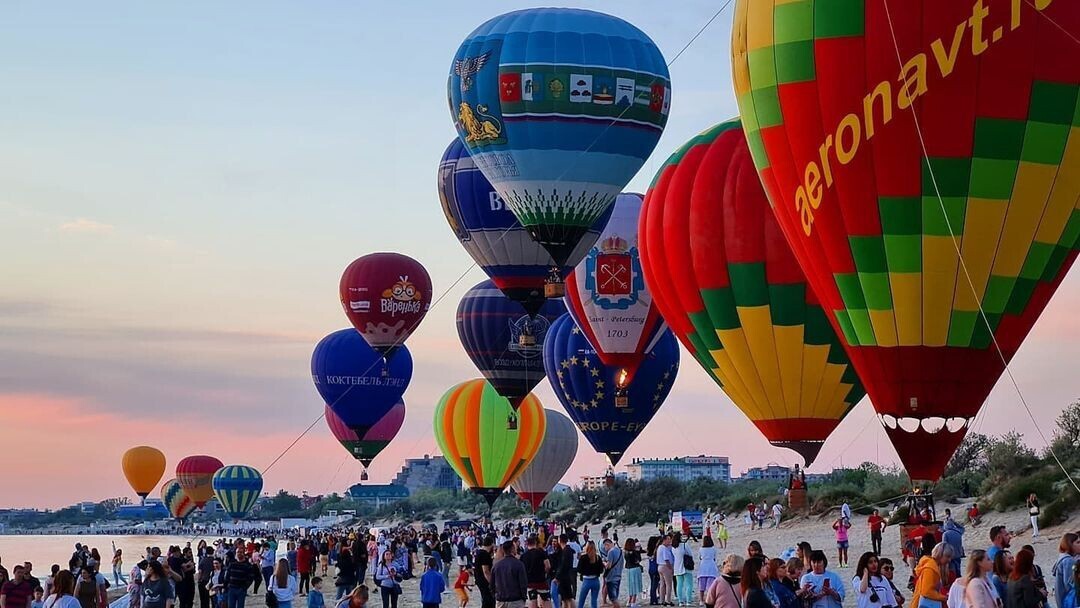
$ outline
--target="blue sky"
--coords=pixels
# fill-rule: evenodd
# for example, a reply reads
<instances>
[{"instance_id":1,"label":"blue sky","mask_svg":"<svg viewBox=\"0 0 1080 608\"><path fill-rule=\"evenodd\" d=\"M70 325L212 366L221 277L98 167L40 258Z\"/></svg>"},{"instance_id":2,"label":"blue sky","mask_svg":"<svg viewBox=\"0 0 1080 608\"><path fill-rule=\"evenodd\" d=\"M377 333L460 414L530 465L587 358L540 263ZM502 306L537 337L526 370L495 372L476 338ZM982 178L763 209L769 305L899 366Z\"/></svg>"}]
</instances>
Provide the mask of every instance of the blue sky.
<instances>
[{"instance_id":1,"label":"blue sky","mask_svg":"<svg viewBox=\"0 0 1080 608\"><path fill-rule=\"evenodd\" d=\"M515 2L188 2L184 3L8 1L0 13L0 256L0 408L28 412L27 433L86 442L95 464L117 472L97 487L72 485L40 499L55 504L124 493L117 463L124 448L142 442L164 444L172 464L189 453L206 452L262 468L322 410L306 370L312 346L321 336L347 324L335 294L340 272L353 258L372 251L395 250L414 256L428 266L438 298L472 263L443 220L435 188L436 164L454 132L445 99L446 72L459 42L487 17L530 4ZM647 430L635 455L730 454L737 469L770 461L793 462L785 451L772 449L688 358L667 406L670 423ZM655 153L627 189L642 192L667 154L700 130L737 114L730 81L730 8L672 65L673 105L666 131ZM372 469L375 481L391 478L403 456L434 451L429 422L434 402L446 387L478 374L462 355L452 321L458 297L484 275L473 268L433 311L410 342L417 364L403 436ZM1048 430L1057 409L1078 395L1067 379L1068 362L1080 360L1076 320L1064 311L1080 299L1076 280L1067 281L1046 313L1053 331L1037 328L1016 360L1016 374ZM624 18L644 29L670 60L717 10L717 2L627 2L578 2ZM268 475L268 487L318 492L344 487L360 470L346 461L338 478L330 473L345 457L321 424ZM864 402L824 449L822 465L896 458ZM1010 387L997 387L982 431L1021 430L1039 444ZM600 472L603 460L583 446L572 474ZM43 473L63 470L64 458L46 449L34 455ZM0 506L29 504L31 498L0 492ZM548 407L559 408L546 386L537 393ZM3 424L0 437L20 427Z\"/></svg>"}]
</instances>

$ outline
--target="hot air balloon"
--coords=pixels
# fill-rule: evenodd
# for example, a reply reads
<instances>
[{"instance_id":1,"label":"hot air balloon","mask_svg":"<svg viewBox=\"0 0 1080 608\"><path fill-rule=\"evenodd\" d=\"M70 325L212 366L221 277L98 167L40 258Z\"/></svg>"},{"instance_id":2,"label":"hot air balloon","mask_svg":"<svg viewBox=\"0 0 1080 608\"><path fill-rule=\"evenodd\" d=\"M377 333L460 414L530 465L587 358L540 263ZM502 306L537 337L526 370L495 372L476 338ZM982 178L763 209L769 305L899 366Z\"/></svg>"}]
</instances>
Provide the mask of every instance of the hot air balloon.
<instances>
[{"instance_id":1,"label":"hot air balloon","mask_svg":"<svg viewBox=\"0 0 1080 608\"><path fill-rule=\"evenodd\" d=\"M544 359L546 372L556 396L585 437L597 452L606 454L612 467L618 463L627 449L653 417L668 395L677 374L679 362L679 347L671 332L666 330L639 366L635 380L627 389L627 405L620 405L616 398L616 381L622 369L604 365L571 317L565 314L552 325L545 343Z\"/></svg>"},{"instance_id":2,"label":"hot air balloon","mask_svg":"<svg viewBox=\"0 0 1080 608\"><path fill-rule=\"evenodd\" d=\"M736 94L754 162L785 236L837 330L899 456L913 480L937 480L986 398L1077 256L1080 227L1076 203L1080 194L1080 132L1075 127L1080 68L1074 34L1080 30L1080 4L1073 2L962 3L927 0L868 2L857 6L818 3L810 6L765 0L739 1L731 46Z\"/></svg>"},{"instance_id":3,"label":"hot air balloon","mask_svg":"<svg viewBox=\"0 0 1080 608\"><path fill-rule=\"evenodd\" d=\"M552 410L544 409L546 423L543 441L531 463L511 485L517 495L530 503L534 511L538 509L544 499L566 473L576 457L578 442L577 430L573 422L564 415Z\"/></svg>"},{"instance_id":4,"label":"hot air balloon","mask_svg":"<svg viewBox=\"0 0 1080 608\"><path fill-rule=\"evenodd\" d=\"M352 262L345 270L340 280L339 294L342 305L349 320L370 346L389 360L393 354L422 321L428 310L432 297L431 280L425 268L415 260L402 254L382 252L365 255Z\"/></svg>"},{"instance_id":5,"label":"hot air balloon","mask_svg":"<svg viewBox=\"0 0 1080 608\"><path fill-rule=\"evenodd\" d=\"M211 456L201 455L185 457L178 464L175 471L177 480L187 496L201 509L213 495L212 479L214 474L225 465L219 460Z\"/></svg>"},{"instance_id":6,"label":"hot air balloon","mask_svg":"<svg viewBox=\"0 0 1080 608\"><path fill-rule=\"evenodd\" d=\"M314 349L311 362L312 379L323 400L349 428L362 437L399 402L411 379L413 368L411 355L406 347L400 346L396 355L384 365L378 353L353 329L344 329L325 336Z\"/></svg>"},{"instance_id":7,"label":"hot air balloon","mask_svg":"<svg viewBox=\"0 0 1080 608\"><path fill-rule=\"evenodd\" d=\"M172 517L178 520L182 520L195 511L197 507L195 503L185 492L176 479L170 479L163 484L161 488L161 496L162 502L166 507Z\"/></svg>"},{"instance_id":8,"label":"hot air balloon","mask_svg":"<svg viewBox=\"0 0 1080 608\"><path fill-rule=\"evenodd\" d=\"M640 30L617 17L580 9L534 8L503 14L483 23L461 44L453 60L448 81L449 108L460 137L481 170L522 225L551 255L555 263L547 297L562 295L561 274L586 233L651 154L665 126L670 105L671 89L666 62L655 44Z\"/></svg>"},{"instance_id":9,"label":"hot air balloon","mask_svg":"<svg viewBox=\"0 0 1080 608\"><path fill-rule=\"evenodd\" d=\"M147 446L137 446L125 451L122 460L122 470L130 486L145 504L145 499L153 490L164 475L166 464L165 455L158 449Z\"/></svg>"},{"instance_id":10,"label":"hot air balloon","mask_svg":"<svg viewBox=\"0 0 1080 608\"><path fill-rule=\"evenodd\" d=\"M362 438L349 428L329 406L325 406L325 418L328 426L334 436L346 450L362 463L365 468L369 466L373 460L395 437L403 424L405 416L405 405L403 401L398 401L387 414L374 425L370 429Z\"/></svg>"},{"instance_id":11,"label":"hot air balloon","mask_svg":"<svg viewBox=\"0 0 1080 608\"><path fill-rule=\"evenodd\" d=\"M521 311L520 307L496 288L492 281L483 281L466 292L459 304L457 312L457 327L460 340L467 354L498 394L507 398L514 409L545 376L542 357L544 340L551 322L566 312L560 300L549 300L531 317Z\"/></svg>"},{"instance_id":12,"label":"hot air balloon","mask_svg":"<svg viewBox=\"0 0 1080 608\"><path fill-rule=\"evenodd\" d=\"M456 385L444 394L437 406L434 416L434 434L443 455L469 488L492 505L505 488L517 478L533 459L544 437L546 420L539 400L533 395L526 396L516 413L519 421L516 429L508 429L506 419L513 411L508 401L500 395L483 379L475 379Z\"/></svg>"},{"instance_id":13,"label":"hot air balloon","mask_svg":"<svg viewBox=\"0 0 1080 608\"><path fill-rule=\"evenodd\" d=\"M219 503L229 516L236 520L242 519L248 515L259 497L263 486L263 479L261 473L252 467L243 465L230 465L222 468L214 474L212 482L213 486L213 492Z\"/></svg>"},{"instance_id":14,"label":"hot air balloon","mask_svg":"<svg viewBox=\"0 0 1080 608\"><path fill-rule=\"evenodd\" d=\"M647 196L641 222L643 266L659 308L689 350L737 406L773 444L797 451L809 466L840 421L865 393L838 339L779 228L758 179L738 119L709 128L674 153L659 172Z\"/></svg>"},{"instance_id":15,"label":"hot air balloon","mask_svg":"<svg viewBox=\"0 0 1080 608\"><path fill-rule=\"evenodd\" d=\"M444 154L439 167L438 178L439 194L447 221L464 248L499 289L510 299L524 307L529 314L536 315L545 302L544 284L555 262L545 248L535 241L504 204L498 194L478 168L460 138L454 138ZM567 258L567 266L558 269L558 275L565 276L585 255L600 233L596 227L606 223L608 212L604 212Z\"/></svg>"},{"instance_id":16,"label":"hot air balloon","mask_svg":"<svg viewBox=\"0 0 1080 608\"><path fill-rule=\"evenodd\" d=\"M638 225L642 206L642 195L632 193L619 195L614 205L611 217L603 229L597 243L567 279L568 287L566 297L567 309L605 366L620 368L615 382L621 399L642 360L662 334L665 324L645 282L639 255Z\"/></svg>"}]
</instances>

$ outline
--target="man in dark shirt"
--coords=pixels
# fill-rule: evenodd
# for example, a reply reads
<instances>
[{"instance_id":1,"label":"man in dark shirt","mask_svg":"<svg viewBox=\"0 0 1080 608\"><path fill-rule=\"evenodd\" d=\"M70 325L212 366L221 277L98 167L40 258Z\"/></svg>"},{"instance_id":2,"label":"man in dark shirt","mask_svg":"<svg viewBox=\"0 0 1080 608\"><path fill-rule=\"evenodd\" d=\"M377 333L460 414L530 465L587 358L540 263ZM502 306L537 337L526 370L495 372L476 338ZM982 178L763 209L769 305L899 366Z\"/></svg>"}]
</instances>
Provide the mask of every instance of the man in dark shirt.
<instances>
[{"instance_id":1,"label":"man in dark shirt","mask_svg":"<svg viewBox=\"0 0 1080 608\"><path fill-rule=\"evenodd\" d=\"M525 567L517 557L513 541L505 541L502 545L504 556L491 570L491 584L496 603L496 608L524 608L527 595L528 579Z\"/></svg>"},{"instance_id":2,"label":"man in dark shirt","mask_svg":"<svg viewBox=\"0 0 1080 608\"><path fill-rule=\"evenodd\" d=\"M26 582L30 584L32 590L42 586L39 579L38 579L32 575L32 563L28 561L24 563L24 571L23 575Z\"/></svg>"},{"instance_id":3,"label":"man in dark shirt","mask_svg":"<svg viewBox=\"0 0 1080 608\"><path fill-rule=\"evenodd\" d=\"M550 608L551 596L548 575L551 569L550 562L545 551L538 547L539 539L536 534L531 534L526 540L527 549L521 559L526 571L528 587L528 599L531 608L538 608L538 603L542 604L543 608Z\"/></svg>"},{"instance_id":4,"label":"man in dark shirt","mask_svg":"<svg viewBox=\"0 0 1080 608\"><path fill-rule=\"evenodd\" d=\"M573 608L576 600L576 574L573 566L575 554L569 543L569 538L567 534L562 534L559 538L560 551L556 579L562 608Z\"/></svg>"},{"instance_id":5,"label":"man in dark shirt","mask_svg":"<svg viewBox=\"0 0 1080 608\"><path fill-rule=\"evenodd\" d=\"M13 578L0 586L0 608L27 608L29 604L29 600L33 594L33 588L30 584L24 577L24 568L21 564L13 568Z\"/></svg>"},{"instance_id":6,"label":"man in dark shirt","mask_svg":"<svg viewBox=\"0 0 1080 608\"><path fill-rule=\"evenodd\" d=\"M474 575L476 579L476 585L481 595L481 608L495 608L495 599L491 587L491 573L493 562L492 556L494 544L494 536L488 535L483 538L481 548L478 549L474 560Z\"/></svg>"},{"instance_id":7,"label":"man in dark shirt","mask_svg":"<svg viewBox=\"0 0 1080 608\"><path fill-rule=\"evenodd\" d=\"M224 579L224 586L226 590L226 608L243 608L248 588L256 578L261 575L249 561L246 551L237 551L235 561L226 568Z\"/></svg>"},{"instance_id":8,"label":"man in dark shirt","mask_svg":"<svg viewBox=\"0 0 1080 608\"><path fill-rule=\"evenodd\" d=\"M207 586L214 571L213 567L214 561L213 552L209 550L204 550L198 557L196 584L199 596L200 608L210 608L211 600Z\"/></svg>"}]
</instances>

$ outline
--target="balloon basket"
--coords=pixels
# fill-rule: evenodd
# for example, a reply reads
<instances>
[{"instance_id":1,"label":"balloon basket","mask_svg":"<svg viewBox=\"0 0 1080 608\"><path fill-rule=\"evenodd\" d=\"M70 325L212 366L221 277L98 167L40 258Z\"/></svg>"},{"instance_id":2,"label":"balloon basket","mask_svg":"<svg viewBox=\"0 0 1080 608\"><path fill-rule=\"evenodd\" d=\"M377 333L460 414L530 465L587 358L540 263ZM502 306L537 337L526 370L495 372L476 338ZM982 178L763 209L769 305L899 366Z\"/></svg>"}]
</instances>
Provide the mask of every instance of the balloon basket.
<instances>
[{"instance_id":1,"label":"balloon basket","mask_svg":"<svg viewBox=\"0 0 1080 608\"><path fill-rule=\"evenodd\" d=\"M544 293L546 298L551 299L561 298L565 296L565 284L560 281L558 282L549 282L544 285Z\"/></svg>"},{"instance_id":2,"label":"balloon basket","mask_svg":"<svg viewBox=\"0 0 1080 608\"><path fill-rule=\"evenodd\" d=\"M518 346L525 348L531 348L536 346L536 339L534 335L522 333L518 338Z\"/></svg>"},{"instance_id":3,"label":"balloon basket","mask_svg":"<svg viewBox=\"0 0 1080 608\"><path fill-rule=\"evenodd\" d=\"M808 513L808 505L807 492L805 488L798 488L788 490L788 510L794 513Z\"/></svg>"},{"instance_id":4,"label":"balloon basket","mask_svg":"<svg viewBox=\"0 0 1080 608\"><path fill-rule=\"evenodd\" d=\"M362 473L360 477L361 482L362 481L368 481L369 477L367 470L365 469Z\"/></svg>"},{"instance_id":5,"label":"balloon basket","mask_svg":"<svg viewBox=\"0 0 1080 608\"><path fill-rule=\"evenodd\" d=\"M616 408L624 408L629 407L629 400L627 395L624 389L618 389L615 394L614 403Z\"/></svg>"},{"instance_id":6,"label":"balloon basket","mask_svg":"<svg viewBox=\"0 0 1080 608\"><path fill-rule=\"evenodd\" d=\"M512 412L507 419L507 430L514 431L518 429L518 421L516 416Z\"/></svg>"}]
</instances>

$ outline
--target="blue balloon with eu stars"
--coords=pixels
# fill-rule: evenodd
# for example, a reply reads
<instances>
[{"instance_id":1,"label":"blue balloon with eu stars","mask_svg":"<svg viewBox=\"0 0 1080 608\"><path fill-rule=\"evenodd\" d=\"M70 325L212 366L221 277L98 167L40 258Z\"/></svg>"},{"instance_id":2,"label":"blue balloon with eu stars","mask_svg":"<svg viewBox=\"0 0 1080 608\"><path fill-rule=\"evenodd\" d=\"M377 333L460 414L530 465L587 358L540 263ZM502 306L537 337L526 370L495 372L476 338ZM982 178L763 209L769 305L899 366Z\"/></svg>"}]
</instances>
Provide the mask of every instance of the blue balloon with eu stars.
<instances>
[{"instance_id":1,"label":"blue balloon with eu stars","mask_svg":"<svg viewBox=\"0 0 1080 608\"><path fill-rule=\"evenodd\" d=\"M677 375L680 357L678 343L670 330L666 329L643 360L632 383L627 388L624 394L617 394L616 385L620 367L604 365L572 317L567 313L554 322L548 331L544 349L544 362L546 373L555 394L579 429L597 452L606 454L613 467L620 460L627 449L654 416L668 395Z\"/></svg>"}]
</instances>

